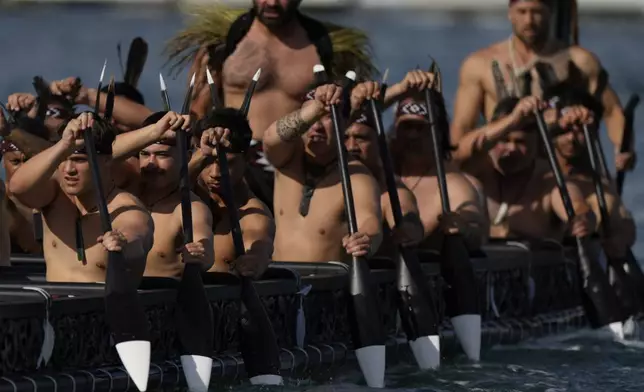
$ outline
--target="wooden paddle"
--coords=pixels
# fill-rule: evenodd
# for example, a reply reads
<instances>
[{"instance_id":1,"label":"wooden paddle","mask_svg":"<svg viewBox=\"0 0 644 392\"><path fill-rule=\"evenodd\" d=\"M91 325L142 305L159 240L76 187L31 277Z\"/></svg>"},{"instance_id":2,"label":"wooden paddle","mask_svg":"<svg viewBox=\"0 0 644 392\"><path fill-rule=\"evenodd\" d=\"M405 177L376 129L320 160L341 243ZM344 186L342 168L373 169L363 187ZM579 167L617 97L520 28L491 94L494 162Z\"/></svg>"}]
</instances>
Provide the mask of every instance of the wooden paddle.
<instances>
[{"instance_id":1,"label":"wooden paddle","mask_svg":"<svg viewBox=\"0 0 644 392\"><path fill-rule=\"evenodd\" d=\"M130 272L131 268L121 252L109 252L105 284L105 295L106 319L111 331L120 358L128 373L140 391L145 391L147 387L150 359L150 341L147 320L137 293L137 285L133 280ZM98 210L100 214L102 233L112 231L111 221L102 185L102 181L99 169L92 131L85 131L83 134L97 200ZM105 61L97 91L96 105L94 116L98 118L99 99L101 87L106 67Z\"/></svg>"},{"instance_id":2,"label":"wooden paddle","mask_svg":"<svg viewBox=\"0 0 644 392\"><path fill-rule=\"evenodd\" d=\"M642 304L638 299L636 294L637 290L637 284L644 285L644 281L636 282L624 270L625 260L616 259L606 254L608 262L608 267L614 282L613 286L619 299L620 299L623 307L629 316L635 314L638 310L642 310ZM596 136L590 132L588 126L584 125L583 130L586 141L586 145L592 172L592 177L598 202L601 217L602 235L605 237L610 237L612 232L611 223L603 185L600 173L601 169L595 143L593 142Z\"/></svg>"},{"instance_id":3,"label":"wooden paddle","mask_svg":"<svg viewBox=\"0 0 644 392\"><path fill-rule=\"evenodd\" d=\"M385 358L385 336L382 330L381 316L377 297L374 291L374 285L366 258L362 257L353 257L350 265L349 310L349 318L353 341L357 358L368 387L379 388L384 388ZM339 108L335 105L331 105L331 117L334 131L338 157L338 161L349 233L352 235L358 232L354 201L348 166L347 153L344 141L345 135L341 124ZM323 65L316 65L314 69L315 79L318 86L330 82ZM354 71L349 71L346 76L343 88L345 95L354 88L356 75Z\"/></svg>"},{"instance_id":4,"label":"wooden paddle","mask_svg":"<svg viewBox=\"0 0 644 392\"><path fill-rule=\"evenodd\" d=\"M454 234L445 234L441 251L441 273L447 284L444 296L446 305L446 313L450 318L455 331L468 358L478 362L480 358L481 320L479 308L476 281L468 250L463 237L459 232ZM441 199L442 213L445 216L452 213L449 197L444 164L443 138L445 137L442 133L449 130L439 130L436 121L435 106L433 94L438 94L436 81L440 80L440 71L434 61L430 69L435 75L434 83L424 90L427 112L427 119L430 125L434 156Z\"/></svg>"},{"instance_id":5,"label":"wooden paddle","mask_svg":"<svg viewBox=\"0 0 644 392\"><path fill-rule=\"evenodd\" d=\"M435 300L422 269L415 248L398 246L399 259L397 265L397 286L399 301L399 312L403 328L420 369L430 369L437 368L440 364L440 342L438 332L438 316L435 306ZM396 228L400 227L404 221L395 178L392 161L387 143L386 135L382 121L382 106L387 86L383 83L380 93L381 101L369 100L371 113L378 136L379 150L392 211Z\"/></svg>"},{"instance_id":6,"label":"wooden paddle","mask_svg":"<svg viewBox=\"0 0 644 392\"><path fill-rule=\"evenodd\" d=\"M280 350L271 321L251 279L240 275L241 287L241 299L240 340L240 349L251 384L258 385L283 385L283 379L280 374L281 363L279 358ZM217 158L221 173L222 196L228 212L236 258L243 256L246 252L241 229L238 212L228 166L227 149L221 145L217 145ZM247 115L254 90L260 75L260 70L255 75L245 95L243 108L245 108L243 114ZM213 79L208 70L206 70L211 94L214 104L217 89Z\"/></svg>"},{"instance_id":7,"label":"wooden paddle","mask_svg":"<svg viewBox=\"0 0 644 392\"><path fill-rule=\"evenodd\" d=\"M621 328L621 322L626 319L625 313L599 262L590 251L591 241L588 237L577 238L579 257L579 272L584 295L582 295L584 308L592 326L597 328L609 325L613 328ZM567 189L562 171L557 162L545 121L541 112L535 110L535 115L541 138L545 148L551 169L556 181L569 221L573 220L576 216L570 196Z\"/></svg>"},{"instance_id":8,"label":"wooden paddle","mask_svg":"<svg viewBox=\"0 0 644 392\"><path fill-rule=\"evenodd\" d=\"M202 277L203 265L186 262L181 281L178 288L176 313L177 329L182 350L181 361L184 372L190 391L207 391L210 382L214 344L214 324L212 310L204 286ZM180 185L183 237L183 245L193 242L192 203L190 178L188 174L188 158L189 143L186 131L178 129L176 133L177 146L180 156ZM190 103L195 80L194 74L184 100L182 111L183 116L189 114ZM165 83L161 75L161 94L166 108L169 112L171 108Z\"/></svg>"}]
</instances>

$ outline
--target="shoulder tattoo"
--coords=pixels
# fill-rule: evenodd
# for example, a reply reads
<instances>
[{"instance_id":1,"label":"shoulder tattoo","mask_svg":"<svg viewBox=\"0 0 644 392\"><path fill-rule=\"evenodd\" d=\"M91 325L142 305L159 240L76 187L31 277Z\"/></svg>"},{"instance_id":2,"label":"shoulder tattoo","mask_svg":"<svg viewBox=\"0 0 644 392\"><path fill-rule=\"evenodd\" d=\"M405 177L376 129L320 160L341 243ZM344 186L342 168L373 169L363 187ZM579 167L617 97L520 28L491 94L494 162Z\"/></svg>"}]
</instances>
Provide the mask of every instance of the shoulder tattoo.
<instances>
[{"instance_id":1,"label":"shoulder tattoo","mask_svg":"<svg viewBox=\"0 0 644 392\"><path fill-rule=\"evenodd\" d=\"M301 113L300 109L279 119L276 125L278 135L282 141L287 142L295 141L294 140L299 137L307 131L310 125L302 119Z\"/></svg>"}]
</instances>

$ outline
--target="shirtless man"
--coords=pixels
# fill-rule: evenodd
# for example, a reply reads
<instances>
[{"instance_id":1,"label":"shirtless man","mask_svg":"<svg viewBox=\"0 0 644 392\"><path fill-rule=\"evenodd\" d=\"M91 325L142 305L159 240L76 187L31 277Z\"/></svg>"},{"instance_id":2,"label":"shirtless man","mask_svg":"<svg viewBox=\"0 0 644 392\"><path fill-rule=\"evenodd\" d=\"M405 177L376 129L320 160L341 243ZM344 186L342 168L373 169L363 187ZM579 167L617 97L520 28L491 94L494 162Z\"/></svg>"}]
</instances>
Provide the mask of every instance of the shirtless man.
<instances>
[{"instance_id":1,"label":"shirtless man","mask_svg":"<svg viewBox=\"0 0 644 392\"><path fill-rule=\"evenodd\" d=\"M229 214L229 207L225 203L222 186L222 173L218 162L216 145L230 145L229 136L231 132L239 133L250 132L248 121L235 109L226 108L209 112L208 116L199 122L194 136L199 142L199 148L190 162L199 173L196 191L209 206L213 214L213 222L215 257L215 262L210 271L223 272L235 272L248 277L257 278L261 276L268 266L273 252L273 242L275 234L275 224L269 208L255 196L243 180L243 175L246 163L243 152L237 147L230 148L226 154L229 168L229 174L235 198L235 206L237 210L246 254L236 259Z\"/></svg>"},{"instance_id":2,"label":"shirtless man","mask_svg":"<svg viewBox=\"0 0 644 392\"><path fill-rule=\"evenodd\" d=\"M191 194L191 200L193 231L193 242L184 245L180 185L180 153L176 145L176 131L186 132L190 126L190 118L173 112L161 112L153 115L158 121L147 120L151 125L132 132L120 134L116 139L114 147L114 160L122 160L138 152L141 176L141 187L138 196L150 212L156 229L154 235L154 245L148 254L145 272L145 276L168 277L180 278L183 272L184 263L199 263L205 271L213 265L213 249L212 216L207 207L195 194Z\"/></svg>"},{"instance_id":3,"label":"shirtless man","mask_svg":"<svg viewBox=\"0 0 644 392\"><path fill-rule=\"evenodd\" d=\"M109 251L120 251L131 266L130 272L134 281L140 279L145 268L145 260L152 245L154 226L149 214L138 198L115 187L109 175L109 167L115 130L101 119L94 120L92 114L84 113L69 122L56 144L25 162L14 174L9 184L10 191L23 205L42 211L44 230L44 254L47 267L47 280L62 282L104 282ZM92 181L90 166L84 149L83 132L92 132L98 156L98 168L101 172L104 192L111 217L113 230L104 234L101 230L100 216L97 212L96 194Z\"/></svg>"},{"instance_id":4,"label":"shirtless man","mask_svg":"<svg viewBox=\"0 0 644 392\"><path fill-rule=\"evenodd\" d=\"M273 260L303 262L346 261L351 257L370 257L378 250L382 237L382 214L380 206L380 190L376 181L363 164L353 159L348 165L353 194L357 224L359 232L349 236L337 157L335 137L328 105L340 103L342 89L333 83L319 87L309 95L302 108L278 120L267 129L264 136L264 144L267 157L276 169L274 208L276 219L276 234Z\"/></svg>"},{"instance_id":5,"label":"shirtless man","mask_svg":"<svg viewBox=\"0 0 644 392\"><path fill-rule=\"evenodd\" d=\"M536 97L527 97L520 100L516 98L506 98L501 101L493 114L491 123L474 131L464 137L459 145L459 149L462 155L472 162L472 167L477 169L474 173L483 185L487 199L488 211L491 219L490 234L491 238L516 238L540 241L547 238L561 242L566 231L568 219L548 162L538 158L539 137L533 111L543 106ZM594 232L596 219L576 182L568 181L567 186L577 216L571 227L573 236L584 236ZM545 118L548 124L555 124L555 117L550 110Z\"/></svg>"},{"instance_id":6,"label":"shirtless man","mask_svg":"<svg viewBox=\"0 0 644 392\"><path fill-rule=\"evenodd\" d=\"M568 80L578 84L586 91L594 95L600 84L602 66L596 56L579 46L570 46L549 38L552 1L542 0L510 0L509 19L512 25L513 33L509 39L494 44L471 55L463 62L460 72L460 79L454 107L451 135L453 143L459 143L464 136L476 128L480 113L489 121L497 104L504 97L499 97L492 69L492 62L497 61L506 86L518 86L510 89L512 96L523 96L525 75L531 75L531 90L534 95L541 96L541 81L535 69L535 63L542 63L554 73L559 81ZM620 144L623 136L624 116L618 97L608 84L601 95L604 117L610 139L615 147L615 163L618 170L632 169L635 162L635 152L619 153ZM569 75L570 61L580 71L583 80L575 80L575 75ZM457 156L460 161L464 158Z\"/></svg>"},{"instance_id":7,"label":"shirtless man","mask_svg":"<svg viewBox=\"0 0 644 392\"><path fill-rule=\"evenodd\" d=\"M451 148L448 137L444 137L443 145L447 185L452 213L442 217L442 208L430 127L427 118L427 106L413 96L399 102L396 110L394 132L390 145L395 170L407 188L411 190L415 196L424 228L424 240L421 247L439 251L442 245L443 233L459 231L464 237L470 251L478 250L487 239L487 218L475 179L469 178L456 170L450 159ZM443 112L438 127L448 132L447 117Z\"/></svg>"},{"instance_id":8,"label":"shirtless man","mask_svg":"<svg viewBox=\"0 0 644 392\"><path fill-rule=\"evenodd\" d=\"M403 219L400 227L396 228L391 205L381 158L378 146L378 136L370 114L367 99L378 99L380 87L376 82L365 82L358 85L353 89L351 97L353 106L360 108L356 119L347 129L345 143L348 152L363 163L370 171L377 181L381 193L380 200L384 233L390 232L390 235L385 235L378 254L393 257L394 245L412 246L421 242L424 238L424 228L420 218L418 208L414 194L397 178L397 192L400 202Z\"/></svg>"},{"instance_id":9,"label":"shirtless man","mask_svg":"<svg viewBox=\"0 0 644 392\"><path fill-rule=\"evenodd\" d=\"M553 145L558 162L564 174L574 181L580 188L588 204L592 209L600 224L601 214L593 180L592 168L590 164L585 137L581 125L585 124L592 128L594 121L592 112L581 106L566 107L567 112L561 119L557 127L551 130L554 136ZM610 220L611 233L609 238L604 238L604 249L609 256L619 258L624 257L629 249L634 245L636 234L636 229L634 221L630 213L626 208L612 186L603 178L603 188Z\"/></svg>"}]
</instances>

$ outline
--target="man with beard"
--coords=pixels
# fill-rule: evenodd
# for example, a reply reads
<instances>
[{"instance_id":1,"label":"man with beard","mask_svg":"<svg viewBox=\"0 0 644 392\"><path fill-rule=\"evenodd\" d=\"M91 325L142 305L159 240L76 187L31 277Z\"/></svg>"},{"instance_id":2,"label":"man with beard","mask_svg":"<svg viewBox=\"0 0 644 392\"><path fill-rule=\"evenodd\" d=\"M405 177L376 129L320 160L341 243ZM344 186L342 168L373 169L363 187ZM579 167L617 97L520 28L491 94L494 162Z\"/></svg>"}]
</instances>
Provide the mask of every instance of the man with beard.
<instances>
[{"instance_id":1,"label":"man with beard","mask_svg":"<svg viewBox=\"0 0 644 392\"><path fill-rule=\"evenodd\" d=\"M129 132L139 128L152 113L150 109L144 106L142 95L133 87L125 83L118 83L119 88L115 92L112 120L113 124L120 133ZM63 80L53 81L49 87L53 96L64 97L71 100L78 105L86 105L92 107L96 105L97 92L95 88L88 88L81 84L79 78L69 77ZM140 175L139 170L140 165L137 156L130 156L121 164L112 167L112 176L117 186L134 194L138 193ZM107 100L107 92L100 92L100 111L104 113Z\"/></svg>"},{"instance_id":2,"label":"man with beard","mask_svg":"<svg viewBox=\"0 0 644 392\"><path fill-rule=\"evenodd\" d=\"M134 281L141 277L145 268L145 260L152 243L154 227L150 215L136 197L115 187L109 175L109 163L111 159L115 129L100 118L96 118L90 113L84 113L67 124L59 142L25 162L14 174L9 184L9 190L23 205L42 211L44 227L44 254L47 267L47 280L62 282L104 282L109 251L122 252ZM90 168L83 140L83 132L92 132L98 157L98 168L102 177L102 186L106 198L107 208L111 216L113 231L103 233Z\"/></svg>"},{"instance_id":3,"label":"man with beard","mask_svg":"<svg viewBox=\"0 0 644 392\"><path fill-rule=\"evenodd\" d=\"M573 106L567 108L567 115L563 117L557 126L552 128L553 144L555 155L563 173L578 185L588 204L592 209L596 217L601 221L601 214L593 180L593 175L582 125L592 127L594 122L593 113L583 106ZM603 188L610 221L611 232L609 238L604 237L604 249L608 255L617 258L625 257L626 253L634 245L636 234L636 229L634 221L630 213L626 208L612 186L603 178Z\"/></svg>"},{"instance_id":4,"label":"man with beard","mask_svg":"<svg viewBox=\"0 0 644 392\"><path fill-rule=\"evenodd\" d=\"M268 266L273 252L273 241L275 234L275 224L269 208L255 196L243 180L243 175L246 164L241 146L234 145L229 141L231 132L238 134L251 134L248 122L244 116L235 109L226 108L210 111L208 116L199 122L195 131L195 139L199 141L199 150L194 154L191 165L198 174L196 192L209 205L213 215L215 261L211 271L222 272L233 271L245 276L256 278L262 275ZM229 176L235 199L235 206L228 206L223 198L222 173L218 158L218 145L227 146L226 156L229 170ZM246 252L243 256L236 258L230 222L229 209L236 207Z\"/></svg>"},{"instance_id":5,"label":"man with beard","mask_svg":"<svg viewBox=\"0 0 644 392\"><path fill-rule=\"evenodd\" d=\"M348 167L355 205L355 213L359 232L349 236L342 188L338 169L336 141L329 112L331 105L340 104L343 89L333 83L318 87L307 95L307 99L300 109L283 117L270 126L265 132L264 143L267 156L276 169L275 180L275 202L274 206L276 225L275 249L273 259L282 261L301 262L345 261L351 257L370 257L378 250L382 237L382 213L380 207L380 191L377 183L366 167L357 160L350 160Z\"/></svg>"},{"instance_id":6,"label":"man with beard","mask_svg":"<svg viewBox=\"0 0 644 392\"><path fill-rule=\"evenodd\" d=\"M117 137L114 147L114 161L120 161L138 152L140 165L141 185L138 196L150 212L156 229L154 233L154 245L148 254L145 272L145 276L168 277L180 278L183 272L184 263L199 263L205 271L213 265L213 249L212 216L206 205L195 195L191 192L193 242L184 246L180 184L180 152L176 145L176 132L187 132L190 127L190 118L173 112L157 112L144 121L145 127L135 131L121 134Z\"/></svg>"},{"instance_id":7,"label":"man with beard","mask_svg":"<svg viewBox=\"0 0 644 392\"><path fill-rule=\"evenodd\" d=\"M172 41L168 48L172 59L179 59L177 66L181 66L185 60L195 58L189 74L197 76L191 109L201 119L213 104L206 78L205 67L210 68L221 94L221 106L239 108L254 75L261 67L261 74L253 96L248 116L253 135L252 148L248 151L249 162L247 178L254 190L267 203L272 199L273 169L267 161L262 150L263 132L278 119L300 108L302 98L308 91L314 80L311 70L315 64L321 64L336 77L340 77L350 70L365 78L372 77L376 70L371 63L371 55L367 38L359 31L329 24L324 24L299 12L300 0L253 0L252 9L246 13L236 12L221 6L210 6L201 12L194 24ZM231 15L238 17L232 22Z\"/></svg>"},{"instance_id":8,"label":"man with beard","mask_svg":"<svg viewBox=\"0 0 644 392\"><path fill-rule=\"evenodd\" d=\"M378 145L378 137L367 104L367 100L380 98L380 85L375 82L365 82L357 85L352 91L351 96L352 107L355 111L354 120L345 133L346 137L345 144L348 152L367 166L377 181L381 192L380 201L382 213L383 232L391 235L385 235L378 254L392 257L394 250L394 245L410 246L419 243L424 239L425 231L421 221L415 196L397 176L397 193L400 201L403 218L401 226L396 228ZM413 70L408 73L403 81L388 88L386 96L393 93L395 97L390 96L385 98L385 106L397 98L403 98L410 93L425 89L431 82L434 76L430 73L417 70Z\"/></svg>"},{"instance_id":9,"label":"man with beard","mask_svg":"<svg viewBox=\"0 0 644 392\"><path fill-rule=\"evenodd\" d=\"M555 2L551 0L510 0L508 17L512 25L513 33L508 39L492 45L471 55L463 62L460 72L460 81L456 96L451 133L453 142L459 143L466 134L476 128L480 113L489 121L497 104L509 88L511 96L521 97L532 93L537 96L541 96L543 91L542 87L565 80L599 97L610 139L615 147L615 163L618 170L628 170L633 168L635 161L634 152L620 153L619 148L623 137L624 123L624 116L618 97L608 84L602 81L606 75L598 59L590 52L578 46L570 46L562 42L549 38L552 8ZM506 86L504 80L510 81L510 86Z\"/></svg>"},{"instance_id":10,"label":"man with beard","mask_svg":"<svg viewBox=\"0 0 644 392\"><path fill-rule=\"evenodd\" d=\"M515 238L539 241L547 238L562 242L566 229L567 215L548 162L537 157L539 142L534 110L545 106L535 97L527 97L520 100L516 98L507 98L501 101L495 110L491 123L465 136L459 145L462 155L468 158L476 169L474 173L483 185L487 199L488 211L491 219L490 234L492 238ZM577 183L569 180L566 185L576 213L576 219L571 226L571 234L575 236L586 236L595 230L596 218L586 201ZM575 111L571 111L558 121L561 126L577 120ZM557 121L554 110L546 111L545 121L551 126Z\"/></svg>"},{"instance_id":11,"label":"man with beard","mask_svg":"<svg viewBox=\"0 0 644 392\"><path fill-rule=\"evenodd\" d=\"M399 102L396 111L393 137L390 142L393 163L397 174L419 202L418 206L421 220L424 228L424 241L419 245L423 248L439 251L442 245L443 233L461 232L470 251L478 250L487 239L487 216L484 211L483 202L476 187L476 180L468 177L456 170L451 160L451 152L453 148L449 142L447 116L443 106L438 111L437 128L443 130L444 134L441 138L443 146L447 185L452 213L441 216L442 209L431 134L427 116L428 110L425 104L416 97L409 97Z\"/></svg>"}]
</instances>

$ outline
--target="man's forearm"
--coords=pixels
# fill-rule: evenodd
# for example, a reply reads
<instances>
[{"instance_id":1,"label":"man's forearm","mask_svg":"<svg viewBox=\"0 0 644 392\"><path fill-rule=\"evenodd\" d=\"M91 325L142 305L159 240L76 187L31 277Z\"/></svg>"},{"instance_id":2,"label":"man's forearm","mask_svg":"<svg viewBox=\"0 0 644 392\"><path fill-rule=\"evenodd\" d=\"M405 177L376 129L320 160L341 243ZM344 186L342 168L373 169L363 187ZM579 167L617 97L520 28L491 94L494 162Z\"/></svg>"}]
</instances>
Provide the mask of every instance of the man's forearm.
<instances>
[{"instance_id":1,"label":"man's forearm","mask_svg":"<svg viewBox=\"0 0 644 392\"><path fill-rule=\"evenodd\" d=\"M141 126L147 117L154 113L150 109L143 105L123 97L115 96L114 99L113 118L119 123L132 128L137 128ZM88 90L88 106L93 107L96 105L97 90L92 88ZM107 93L100 93L100 105L99 112L105 113L107 98Z\"/></svg>"},{"instance_id":2,"label":"man's forearm","mask_svg":"<svg viewBox=\"0 0 644 392\"><path fill-rule=\"evenodd\" d=\"M155 124L153 124L146 127L130 132L119 134L116 138L113 147L113 151L112 158L115 160L125 159L136 154L139 151L157 141L158 137L154 132Z\"/></svg>"},{"instance_id":3,"label":"man's forearm","mask_svg":"<svg viewBox=\"0 0 644 392\"><path fill-rule=\"evenodd\" d=\"M65 160L69 154L69 148L61 142L59 142L33 157L26 162L17 170L10 183L11 193L18 195L18 194L26 192L38 187L43 182L49 180L55 172L59 164Z\"/></svg>"},{"instance_id":4,"label":"man's forearm","mask_svg":"<svg viewBox=\"0 0 644 392\"><path fill-rule=\"evenodd\" d=\"M296 140L300 137L316 122L322 117L321 109L316 101L314 104L308 105L285 116L279 119L276 124L276 132L282 142L291 142Z\"/></svg>"}]
</instances>

